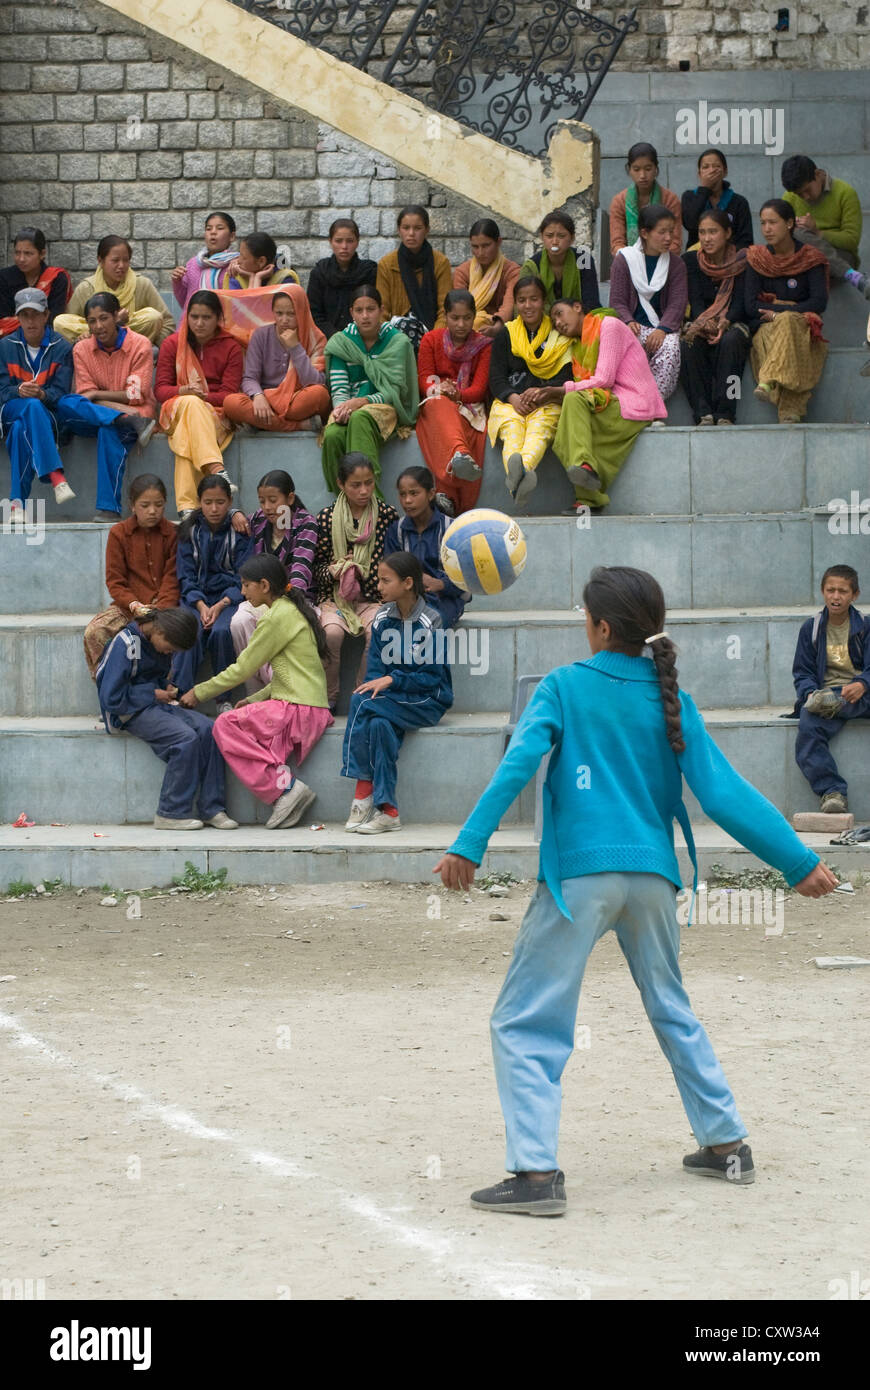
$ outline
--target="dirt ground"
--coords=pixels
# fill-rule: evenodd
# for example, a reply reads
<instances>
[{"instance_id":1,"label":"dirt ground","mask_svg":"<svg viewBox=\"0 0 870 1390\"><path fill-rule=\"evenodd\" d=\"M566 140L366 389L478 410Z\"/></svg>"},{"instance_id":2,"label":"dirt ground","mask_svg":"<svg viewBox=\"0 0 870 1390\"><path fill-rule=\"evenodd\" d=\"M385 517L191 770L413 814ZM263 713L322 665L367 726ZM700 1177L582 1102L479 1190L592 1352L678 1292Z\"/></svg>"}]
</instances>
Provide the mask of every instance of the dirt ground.
<instances>
[{"instance_id":1,"label":"dirt ground","mask_svg":"<svg viewBox=\"0 0 870 1390\"><path fill-rule=\"evenodd\" d=\"M683 1174L680 1157L695 1146L671 1076L612 935L590 958L577 1022L589 1030L566 1068L560 1160L567 1176L568 1216L549 1222L474 1211L468 1193L502 1177L503 1132L489 1053L488 1020L532 885L512 887L507 897L445 895L430 886L364 884L281 890L236 889L203 899L169 894L104 907L95 891L0 903L0 1031L3 1077L4 1220L0 1229L0 1279L42 1280L46 1299L708 1299L832 1298L835 1280L866 1279L868 969L820 971L814 955L870 955L870 890L817 902L787 898L783 936L765 936L763 925L697 925L683 932L682 968L695 1008L709 1031L748 1124L759 1178L745 1189Z\"/></svg>"}]
</instances>

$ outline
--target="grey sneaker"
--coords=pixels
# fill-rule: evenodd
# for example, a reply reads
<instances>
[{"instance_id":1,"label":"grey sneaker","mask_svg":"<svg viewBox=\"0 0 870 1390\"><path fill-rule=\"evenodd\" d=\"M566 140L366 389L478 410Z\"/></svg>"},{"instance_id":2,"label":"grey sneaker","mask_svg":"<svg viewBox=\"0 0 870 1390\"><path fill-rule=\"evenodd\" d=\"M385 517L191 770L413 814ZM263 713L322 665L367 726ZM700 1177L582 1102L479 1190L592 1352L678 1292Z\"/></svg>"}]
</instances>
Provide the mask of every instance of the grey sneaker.
<instances>
[{"instance_id":1,"label":"grey sneaker","mask_svg":"<svg viewBox=\"0 0 870 1390\"><path fill-rule=\"evenodd\" d=\"M521 480L514 493L514 498L515 502L520 503L524 502L536 488L537 484L537 475L534 469L526 469Z\"/></svg>"},{"instance_id":2,"label":"grey sneaker","mask_svg":"<svg viewBox=\"0 0 870 1390\"><path fill-rule=\"evenodd\" d=\"M372 813L373 809L373 796L362 798L354 798L348 819L344 827L347 832L356 832Z\"/></svg>"},{"instance_id":3,"label":"grey sneaker","mask_svg":"<svg viewBox=\"0 0 870 1390\"><path fill-rule=\"evenodd\" d=\"M177 831L192 831L204 829L202 821L196 818L178 819L164 817L156 814L153 823L155 828Z\"/></svg>"},{"instance_id":4,"label":"grey sneaker","mask_svg":"<svg viewBox=\"0 0 870 1390\"><path fill-rule=\"evenodd\" d=\"M447 470L452 472L454 476L463 480L475 482L481 478L482 470L477 464L473 457L468 454L458 452L452 458Z\"/></svg>"},{"instance_id":5,"label":"grey sneaker","mask_svg":"<svg viewBox=\"0 0 870 1390\"><path fill-rule=\"evenodd\" d=\"M401 821L399 815L391 816L379 809L371 811L364 821L357 828L357 833L364 835L386 833L401 829Z\"/></svg>"},{"instance_id":6,"label":"grey sneaker","mask_svg":"<svg viewBox=\"0 0 870 1390\"><path fill-rule=\"evenodd\" d=\"M590 465L585 463L571 467L567 471L568 478L573 485L595 492L603 491L603 485L600 477Z\"/></svg>"},{"instance_id":7,"label":"grey sneaker","mask_svg":"<svg viewBox=\"0 0 870 1390\"><path fill-rule=\"evenodd\" d=\"M206 819L205 824L214 828L225 830L233 830L239 828L239 823L229 817L225 811L219 811L213 816Z\"/></svg>"},{"instance_id":8,"label":"grey sneaker","mask_svg":"<svg viewBox=\"0 0 870 1390\"><path fill-rule=\"evenodd\" d=\"M564 1214L567 1207L564 1172L559 1170L546 1182L533 1182L523 1174L518 1174L489 1188L479 1190L471 1194L471 1205L480 1209L535 1216L559 1216Z\"/></svg>"},{"instance_id":9,"label":"grey sneaker","mask_svg":"<svg viewBox=\"0 0 870 1390\"><path fill-rule=\"evenodd\" d=\"M683 1158L683 1169L697 1175L719 1178L737 1185L747 1185L755 1182L755 1173L751 1150L748 1144L743 1143L737 1150L727 1154L716 1154L710 1146L700 1148L694 1153L687 1155Z\"/></svg>"},{"instance_id":10,"label":"grey sneaker","mask_svg":"<svg viewBox=\"0 0 870 1390\"><path fill-rule=\"evenodd\" d=\"M509 492L515 498L517 489L523 481L525 470L521 453L513 453L505 460L506 485Z\"/></svg>"},{"instance_id":11,"label":"grey sneaker","mask_svg":"<svg viewBox=\"0 0 870 1390\"><path fill-rule=\"evenodd\" d=\"M848 812L848 804L846 796L840 792L835 790L828 791L821 797L820 810L821 814L842 814Z\"/></svg>"},{"instance_id":12,"label":"grey sneaker","mask_svg":"<svg viewBox=\"0 0 870 1390\"><path fill-rule=\"evenodd\" d=\"M272 813L266 823L267 828L288 828L296 824L316 798L316 793L297 778L292 787L274 802Z\"/></svg>"},{"instance_id":13,"label":"grey sneaker","mask_svg":"<svg viewBox=\"0 0 870 1390\"><path fill-rule=\"evenodd\" d=\"M814 714L824 718L834 718L846 704L843 698L833 689L813 691L808 697L804 707L808 713Z\"/></svg>"}]
</instances>

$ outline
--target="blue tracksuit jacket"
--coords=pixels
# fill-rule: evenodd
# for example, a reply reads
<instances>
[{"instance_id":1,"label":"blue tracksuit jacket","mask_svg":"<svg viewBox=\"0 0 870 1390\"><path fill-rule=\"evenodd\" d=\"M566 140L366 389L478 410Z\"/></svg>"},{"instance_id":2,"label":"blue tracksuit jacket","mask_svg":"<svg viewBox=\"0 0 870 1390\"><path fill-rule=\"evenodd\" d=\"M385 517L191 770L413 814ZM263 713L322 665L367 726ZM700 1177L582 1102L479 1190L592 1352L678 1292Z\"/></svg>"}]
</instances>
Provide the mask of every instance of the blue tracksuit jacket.
<instances>
[{"instance_id":1,"label":"blue tracksuit jacket","mask_svg":"<svg viewBox=\"0 0 870 1390\"><path fill-rule=\"evenodd\" d=\"M792 716L797 717L809 694L823 687L827 665L827 651L826 638L829 614L826 606L814 618L806 620L800 629L793 665L793 678L797 697ZM848 645L850 659L866 688L870 693L870 643L867 639L870 632L870 618L864 617L854 605L849 606L850 629Z\"/></svg>"}]
</instances>

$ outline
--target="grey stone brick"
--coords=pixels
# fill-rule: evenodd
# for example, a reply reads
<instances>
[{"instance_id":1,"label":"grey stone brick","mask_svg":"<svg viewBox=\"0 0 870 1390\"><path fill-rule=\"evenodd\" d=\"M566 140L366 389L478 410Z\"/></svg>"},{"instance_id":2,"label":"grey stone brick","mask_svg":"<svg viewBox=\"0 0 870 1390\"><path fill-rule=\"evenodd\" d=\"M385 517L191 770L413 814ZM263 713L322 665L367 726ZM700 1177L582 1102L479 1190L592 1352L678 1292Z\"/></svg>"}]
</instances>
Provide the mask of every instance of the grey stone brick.
<instances>
[{"instance_id":1,"label":"grey stone brick","mask_svg":"<svg viewBox=\"0 0 870 1390\"><path fill-rule=\"evenodd\" d=\"M169 66L168 62L131 62L126 65L126 84L129 89L151 92L161 89L166 90L169 86Z\"/></svg>"},{"instance_id":2,"label":"grey stone brick","mask_svg":"<svg viewBox=\"0 0 870 1390\"><path fill-rule=\"evenodd\" d=\"M66 9L56 4L48 6L29 6L25 8L15 8L14 15L16 32L75 33L86 33L93 32L94 26L93 21L86 15L73 8Z\"/></svg>"},{"instance_id":3,"label":"grey stone brick","mask_svg":"<svg viewBox=\"0 0 870 1390\"><path fill-rule=\"evenodd\" d=\"M379 230L380 214L379 209L370 207L362 207L355 210L353 216L360 229L361 237L366 237L378 234Z\"/></svg>"},{"instance_id":4,"label":"grey stone brick","mask_svg":"<svg viewBox=\"0 0 870 1390\"><path fill-rule=\"evenodd\" d=\"M83 126L76 124L57 124L49 126L36 126L33 131L34 146L37 151L44 150L70 151L81 150L83 146Z\"/></svg>"},{"instance_id":5,"label":"grey stone brick","mask_svg":"<svg viewBox=\"0 0 870 1390\"><path fill-rule=\"evenodd\" d=\"M270 178L276 174L275 165L275 156L271 151L265 150L259 150L254 152L253 167L253 172L255 177L260 178Z\"/></svg>"},{"instance_id":6,"label":"grey stone brick","mask_svg":"<svg viewBox=\"0 0 870 1390\"><path fill-rule=\"evenodd\" d=\"M428 187L425 181L408 178L400 178L394 181L383 181L373 180L371 187L371 203L375 206L399 208L407 204L416 203L425 205L428 191Z\"/></svg>"},{"instance_id":7,"label":"grey stone brick","mask_svg":"<svg viewBox=\"0 0 870 1390\"><path fill-rule=\"evenodd\" d=\"M22 152L20 153L0 154L0 181L32 181L35 177L48 180L57 178L58 155L48 155L36 162L30 153Z\"/></svg>"},{"instance_id":8,"label":"grey stone brick","mask_svg":"<svg viewBox=\"0 0 870 1390\"><path fill-rule=\"evenodd\" d=\"M187 121L162 121L159 126L159 142L161 150L172 149L182 150L196 148L198 143L197 122Z\"/></svg>"},{"instance_id":9,"label":"grey stone brick","mask_svg":"<svg viewBox=\"0 0 870 1390\"><path fill-rule=\"evenodd\" d=\"M368 244L368 256L373 260L377 261L396 248L395 238L381 237L373 237Z\"/></svg>"},{"instance_id":10,"label":"grey stone brick","mask_svg":"<svg viewBox=\"0 0 870 1390\"><path fill-rule=\"evenodd\" d=\"M137 241L154 239L155 240L183 238L190 238L192 231L192 220L190 214L179 212L152 213L148 212L136 212L133 218L133 234Z\"/></svg>"},{"instance_id":11,"label":"grey stone brick","mask_svg":"<svg viewBox=\"0 0 870 1390\"><path fill-rule=\"evenodd\" d=\"M96 115L98 120L125 120L131 116L144 118L145 112L145 96L135 93L125 92L121 94L96 95Z\"/></svg>"},{"instance_id":12,"label":"grey stone brick","mask_svg":"<svg viewBox=\"0 0 870 1390\"><path fill-rule=\"evenodd\" d=\"M38 66L32 70L32 89L37 92L74 92L78 90L79 84L79 68L75 65L55 65L46 64Z\"/></svg>"},{"instance_id":13,"label":"grey stone brick","mask_svg":"<svg viewBox=\"0 0 870 1390\"><path fill-rule=\"evenodd\" d=\"M231 182L226 180L216 180L211 183L211 205L230 211L238 211L233 209L233 187ZM2 135L2 128L0 128L0 135Z\"/></svg>"},{"instance_id":14,"label":"grey stone brick","mask_svg":"<svg viewBox=\"0 0 870 1390\"><path fill-rule=\"evenodd\" d=\"M90 123L83 126L84 136L84 145L86 150L105 151L116 149L118 137L116 124L112 123Z\"/></svg>"},{"instance_id":15,"label":"grey stone brick","mask_svg":"<svg viewBox=\"0 0 870 1390\"><path fill-rule=\"evenodd\" d=\"M48 181L40 184L40 196L41 208L53 211L65 211L73 208L73 184Z\"/></svg>"},{"instance_id":16,"label":"grey stone brick","mask_svg":"<svg viewBox=\"0 0 870 1390\"><path fill-rule=\"evenodd\" d=\"M238 178L243 179L249 177L252 171L254 158L254 151L249 149L230 149L222 153L219 158L219 171L222 178L233 179Z\"/></svg>"},{"instance_id":17,"label":"grey stone brick","mask_svg":"<svg viewBox=\"0 0 870 1390\"><path fill-rule=\"evenodd\" d=\"M124 64L93 63L80 65L81 90L97 92L119 91L125 88Z\"/></svg>"},{"instance_id":18,"label":"grey stone brick","mask_svg":"<svg viewBox=\"0 0 870 1390\"><path fill-rule=\"evenodd\" d=\"M29 91L31 86L31 73L27 65L11 63L0 63L0 91Z\"/></svg>"},{"instance_id":19,"label":"grey stone brick","mask_svg":"<svg viewBox=\"0 0 870 1390\"><path fill-rule=\"evenodd\" d=\"M95 210L91 217L91 237L97 241L106 235L115 234L132 240L132 215L128 212Z\"/></svg>"},{"instance_id":20,"label":"grey stone brick","mask_svg":"<svg viewBox=\"0 0 870 1390\"><path fill-rule=\"evenodd\" d=\"M128 117L126 122L119 122L116 128L118 149L123 152L129 150L131 154L140 152L157 150L161 126L157 123L145 123L134 117Z\"/></svg>"},{"instance_id":21,"label":"grey stone brick","mask_svg":"<svg viewBox=\"0 0 870 1390\"><path fill-rule=\"evenodd\" d=\"M322 153L317 156L317 172L320 177L358 177L374 175L376 168L374 159L369 151L365 151L361 148L359 154L346 152Z\"/></svg>"},{"instance_id":22,"label":"grey stone brick","mask_svg":"<svg viewBox=\"0 0 870 1390\"><path fill-rule=\"evenodd\" d=\"M261 119L263 114L264 97L255 95L245 95L229 92L221 92L217 97L217 115L222 118L252 118Z\"/></svg>"},{"instance_id":23,"label":"grey stone brick","mask_svg":"<svg viewBox=\"0 0 870 1390\"><path fill-rule=\"evenodd\" d=\"M176 60L172 61L172 70L171 85L173 89L196 90L203 90L207 88L208 73L204 66L200 67L189 67Z\"/></svg>"},{"instance_id":24,"label":"grey stone brick","mask_svg":"<svg viewBox=\"0 0 870 1390\"><path fill-rule=\"evenodd\" d=\"M150 49L147 40L142 37L131 35L109 35L106 40L106 57L111 61L146 60L150 58Z\"/></svg>"},{"instance_id":25,"label":"grey stone brick","mask_svg":"<svg viewBox=\"0 0 870 1390\"><path fill-rule=\"evenodd\" d=\"M95 262L87 262L83 263L81 258L83 243L77 242L62 242L52 237L51 253L53 261L63 266L71 272L78 272L84 268L92 270Z\"/></svg>"},{"instance_id":26,"label":"grey stone brick","mask_svg":"<svg viewBox=\"0 0 870 1390\"><path fill-rule=\"evenodd\" d=\"M143 252L143 262L151 270L173 269L179 262L176 250L176 243L172 241L157 241L151 240L146 243ZM170 303L175 303L174 295Z\"/></svg>"},{"instance_id":27,"label":"grey stone brick","mask_svg":"<svg viewBox=\"0 0 870 1390\"><path fill-rule=\"evenodd\" d=\"M75 212L67 212L61 219L61 234L64 239L80 241L91 236L91 218L89 213Z\"/></svg>"},{"instance_id":28,"label":"grey stone brick","mask_svg":"<svg viewBox=\"0 0 870 1390\"><path fill-rule=\"evenodd\" d=\"M288 149L277 151L275 155L275 172L279 177L295 179L314 178L317 174L317 159L313 150Z\"/></svg>"},{"instance_id":29,"label":"grey stone brick","mask_svg":"<svg viewBox=\"0 0 870 1390\"><path fill-rule=\"evenodd\" d=\"M183 175L185 179L200 178L210 179L215 175L217 163L217 154L197 151L186 151L183 155Z\"/></svg>"},{"instance_id":30,"label":"grey stone brick","mask_svg":"<svg viewBox=\"0 0 870 1390\"><path fill-rule=\"evenodd\" d=\"M125 181L134 180L138 177L145 177L141 170L137 170L137 156L130 152L115 152L101 154L99 164L99 175L101 181L113 181L118 180Z\"/></svg>"},{"instance_id":31,"label":"grey stone brick","mask_svg":"<svg viewBox=\"0 0 870 1390\"><path fill-rule=\"evenodd\" d=\"M95 181L99 179L99 157L95 154L71 154L64 157L59 166L59 171L67 179L74 181Z\"/></svg>"},{"instance_id":32,"label":"grey stone brick","mask_svg":"<svg viewBox=\"0 0 870 1390\"><path fill-rule=\"evenodd\" d=\"M49 55L49 41L44 35L21 33L16 35L10 50L10 56L21 62L44 62L48 56L54 57L54 54ZM61 58L66 57L69 61L69 55L59 54Z\"/></svg>"},{"instance_id":33,"label":"grey stone brick","mask_svg":"<svg viewBox=\"0 0 870 1390\"><path fill-rule=\"evenodd\" d=\"M310 232L310 212L284 207L281 211L267 211L259 213L256 220L256 229L267 233L279 241L304 236Z\"/></svg>"},{"instance_id":34,"label":"grey stone brick","mask_svg":"<svg viewBox=\"0 0 870 1390\"><path fill-rule=\"evenodd\" d=\"M293 188L293 203L298 207L328 207L330 203L328 181L324 179L316 180L301 180L294 183Z\"/></svg>"},{"instance_id":35,"label":"grey stone brick","mask_svg":"<svg viewBox=\"0 0 870 1390\"><path fill-rule=\"evenodd\" d=\"M4 95L2 103L2 114L4 122L34 122L50 120L53 116L53 104L51 98L47 98L43 95L24 94L20 95Z\"/></svg>"},{"instance_id":36,"label":"grey stone brick","mask_svg":"<svg viewBox=\"0 0 870 1390\"><path fill-rule=\"evenodd\" d=\"M10 182L0 185L0 206L4 211L27 207L28 203L32 200L34 191L33 184L28 182Z\"/></svg>"},{"instance_id":37,"label":"grey stone brick","mask_svg":"<svg viewBox=\"0 0 870 1390\"><path fill-rule=\"evenodd\" d=\"M80 94L61 95L55 96L55 113L57 121L74 121L93 122L95 114L95 97L91 94L78 93Z\"/></svg>"},{"instance_id":38,"label":"grey stone brick","mask_svg":"<svg viewBox=\"0 0 870 1390\"><path fill-rule=\"evenodd\" d=\"M207 184L202 182L189 182L177 180L171 185L171 204L173 208L182 209L202 209L209 205L209 192Z\"/></svg>"},{"instance_id":39,"label":"grey stone brick","mask_svg":"<svg viewBox=\"0 0 870 1390\"><path fill-rule=\"evenodd\" d=\"M216 112L216 101L215 94L206 91L190 92L188 98L188 114L191 119L213 119Z\"/></svg>"},{"instance_id":40,"label":"grey stone brick","mask_svg":"<svg viewBox=\"0 0 870 1390\"><path fill-rule=\"evenodd\" d=\"M335 208L342 208L353 205L368 205L369 200L370 180L363 178L350 178L338 179L332 178L327 180L329 195L329 201Z\"/></svg>"},{"instance_id":41,"label":"grey stone brick","mask_svg":"<svg viewBox=\"0 0 870 1390\"><path fill-rule=\"evenodd\" d=\"M186 119L188 114L188 95L182 91L165 91L148 94L146 100L146 112L149 120L160 119L174 120L179 119Z\"/></svg>"},{"instance_id":42,"label":"grey stone brick","mask_svg":"<svg viewBox=\"0 0 870 1390\"><path fill-rule=\"evenodd\" d=\"M138 160L138 177L145 179L176 179L181 177L183 156L180 152L161 152L146 152L139 155Z\"/></svg>"},{"instance_id":43,"label":"grey stone brick","mask_svg":"<svg viewBox=\"0 0 870 1390\"><path fill-rule=\"evenodd\" d=\"M169 183L164 181L137 182L127 184L118 184L115 189L114 206L119 208L156 210L169 208Z\"/></svg>"},{"instance_id":44,"label":"grey stone brick","mask_svg":"<svg viewBox=\"0 0 870 1390\"><path fill-rule=\"evenodd\" d=\"M234 139L233 143L238 146L246 146L264 148L284 148L287 142L287 133L284 122L276 120L236 120L235 124Z\"/></svg>"},{"instance_id":45,"label":"grey stone brick","mask_svg":"<svg viewBox=\"0 0 870 1390\"><path fill-rule=\"evenodd\" d=\"M290 181L274 179L272 180L241 180L236 182L235 187L236 202L241 203L250 203L259 207L278 207L290 205L291 199Z\"/></svg>"},{"instance_id":46,"label":"grey stone brick","mask_svg":"<svg viewBox=\"0 0 870 1390\"><path fill-rule=\"evenodd\" d=\"M74 206L76 210L107 209L112 206L112 186L104 183L93 183L81 182L74 185Z\"/></svg>"},{"instance_id":47,"label":"grey stone brick","mask_svg":"<svg viewBox=\"0 0 870 1390\"><path fill-rule=\"evenodd\" d=\"M227 150L232 149L234 143L232 122L212 120L200 122L198 144L201 149L210 149ZM238 143L243 143L240 139Z\"/></svg>"},{"instance_id":48,"label":"grey stone brick","mask_svg":"<svg viewBox=\"0 0 870 1390\"><path fill-rule=\"evenodd\" d=\"M49 62L77 63L100 59L104 56L105 39L100 35L95 34L86 36L77 36L67 35L50 37L47 41L48 57ZM16 53L19 48L19 42L16 38L15 45Z\"/></svg>"},{"instance_id":49,"label":"grey stone brick","mask_svg":"<svg viewBox=\"0 0 870 1390\"><path fill-rule=\"evenodd\" d=\"M23 125L13 124L4 126L0 124L0 152L27 151L34 150L34 129L30 124Z\"/></svg>"}]
</instances>

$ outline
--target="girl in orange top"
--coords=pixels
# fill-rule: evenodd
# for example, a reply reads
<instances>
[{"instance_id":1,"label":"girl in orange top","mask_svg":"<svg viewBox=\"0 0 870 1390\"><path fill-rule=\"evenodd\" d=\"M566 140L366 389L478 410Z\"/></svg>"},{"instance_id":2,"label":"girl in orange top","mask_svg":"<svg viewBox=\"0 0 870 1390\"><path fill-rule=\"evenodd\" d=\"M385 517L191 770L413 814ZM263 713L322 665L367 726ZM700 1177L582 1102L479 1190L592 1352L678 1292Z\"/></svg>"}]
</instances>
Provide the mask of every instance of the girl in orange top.
<instances>
[{"instance_id":1,"label":"girl in orange top","mask_svg":"<svg viewBox=\"0 0 870 1390\"><path fill-rule=\"evenodd\" d=\"M682 249L682 208L680 198L674 192L658 183L659 164L656 149L646 142L638 142L629 149L625 167L631 181L628 187L615 195L610 204L609 217L611 254L615 256L622 247L635 245L639 238L639 213L645 206L662 204L673 214L674 222L670 251L678 256Z\"/></svg>"}]
</instances>

